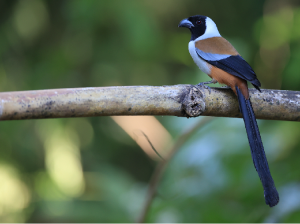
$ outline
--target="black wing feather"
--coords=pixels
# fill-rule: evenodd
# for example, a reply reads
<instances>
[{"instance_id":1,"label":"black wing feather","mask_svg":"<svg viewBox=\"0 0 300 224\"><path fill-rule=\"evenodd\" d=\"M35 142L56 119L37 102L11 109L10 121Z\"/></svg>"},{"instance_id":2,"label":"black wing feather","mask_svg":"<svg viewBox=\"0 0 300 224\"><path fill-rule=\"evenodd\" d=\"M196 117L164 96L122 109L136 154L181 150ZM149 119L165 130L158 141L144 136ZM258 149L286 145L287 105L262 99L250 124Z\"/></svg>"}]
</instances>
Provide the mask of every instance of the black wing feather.
<instances>
[{"instance_id":1,"label":"black wing feather","mask_svg":"<svg viewBox=\"0 0 300 224\"><path fill-rule=\"evenodd\" d=\"M255 88L259 90L261 85L255 73L249 64L239 55L234 56L230 56L220 60L209 60L205 59L205 57L204 52L196 48L196 53L197 51L198 56L210 64L227 72L238 77L248 81L252 83ZM210 59L213 58L214 53L209 55L211 55Z\"/></svg>"}]
</instances>

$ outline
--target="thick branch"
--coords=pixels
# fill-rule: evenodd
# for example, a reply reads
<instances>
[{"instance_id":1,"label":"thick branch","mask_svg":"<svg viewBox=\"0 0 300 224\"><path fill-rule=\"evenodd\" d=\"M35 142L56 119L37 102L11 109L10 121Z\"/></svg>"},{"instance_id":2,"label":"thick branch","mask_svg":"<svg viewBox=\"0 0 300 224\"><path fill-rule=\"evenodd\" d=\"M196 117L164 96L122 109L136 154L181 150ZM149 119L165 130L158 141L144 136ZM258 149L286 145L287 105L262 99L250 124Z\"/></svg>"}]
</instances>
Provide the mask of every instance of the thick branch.
<instances>
[{"instance_id":1,"label":"thick branch","mask_svg":"<svg viewBox=\"0 0 300 224\"><path fill-rule=\"evenodd\" d=\"M141 86L82 88L43 90L33 91L11 92L4 92L0 93L0 120L40 119L45 118L79 117L100 116L127 115L164 115L190 117L202 115L208 116L231 117L242 117L239 112L237 98L230 89L220 88L212 88L211 95L207 89L200 89L190 85L177 85L175 86ZM276 90L263 90L260 92L250 88L251 101L257 118L262 119L300 121L300 92Z\"/></svg>"}]
</instances>

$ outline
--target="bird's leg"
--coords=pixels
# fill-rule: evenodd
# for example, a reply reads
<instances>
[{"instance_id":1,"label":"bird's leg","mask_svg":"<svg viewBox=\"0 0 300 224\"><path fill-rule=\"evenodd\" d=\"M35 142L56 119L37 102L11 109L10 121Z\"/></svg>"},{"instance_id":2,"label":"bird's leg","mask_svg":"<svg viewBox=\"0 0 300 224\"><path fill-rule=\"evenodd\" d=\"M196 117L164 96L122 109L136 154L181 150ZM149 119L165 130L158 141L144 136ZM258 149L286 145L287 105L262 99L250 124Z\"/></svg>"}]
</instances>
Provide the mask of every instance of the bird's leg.
<instances>
[{"instance_id":1,"label":"bird's leg","mask_svg":"<svg viewBox=\"0 0 300 224\"><path fill-rule=\"evenodd\" d=\"M213 84L217 83L217 80L213 79L211 81L203 82L200 83L196 85L199 87L204 88L209 90L209 93L211 93L211 88L205 84L209 84L213 83Z\"/></svg>"}]
</instances>

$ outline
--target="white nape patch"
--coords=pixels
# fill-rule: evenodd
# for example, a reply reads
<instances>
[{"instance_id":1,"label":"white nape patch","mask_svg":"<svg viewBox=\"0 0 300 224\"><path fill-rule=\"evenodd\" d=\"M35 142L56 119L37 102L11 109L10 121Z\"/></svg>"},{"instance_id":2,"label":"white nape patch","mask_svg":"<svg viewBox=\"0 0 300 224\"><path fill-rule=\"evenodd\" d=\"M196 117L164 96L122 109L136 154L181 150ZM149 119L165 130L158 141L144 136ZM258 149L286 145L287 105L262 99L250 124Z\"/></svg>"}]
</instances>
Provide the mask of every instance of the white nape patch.
<instances>
[{"instance_id":1,"label":"white nape patch","mask_svg":"<svg viewBox=\"0 0 300 224\"><path fill-rule=\"evenodd\" d=\"M196 64L199 68L200 70L209 75L211 70L211 65L206 62L198 56L197 51L196 53L195 41L190 41L188 47L190 54Z\"/></svg>"},{"instance_id":2,"label":"white nape patch","mask_svg":"<svg viewBox=\"0 0 300 224\"><path fill-rule=\"evenodd\" d=\"M196 39L195 41L197 41L209 38L216 37L221 37L221 36L216 25L214 21L208 17L206 19L206 29L204 34Z\"/></svg>"}]
</instances>

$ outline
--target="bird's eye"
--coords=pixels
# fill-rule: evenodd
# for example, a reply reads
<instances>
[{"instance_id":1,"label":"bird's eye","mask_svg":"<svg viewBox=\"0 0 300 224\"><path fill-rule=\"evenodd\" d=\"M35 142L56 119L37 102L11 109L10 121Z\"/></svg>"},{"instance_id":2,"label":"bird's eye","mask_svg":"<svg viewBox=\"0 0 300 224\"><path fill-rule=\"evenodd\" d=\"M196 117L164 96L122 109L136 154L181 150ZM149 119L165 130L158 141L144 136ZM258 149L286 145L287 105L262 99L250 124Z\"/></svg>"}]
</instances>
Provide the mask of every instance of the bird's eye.
<instances>
[{"instance_id":1,"label":"bird's eye","mask_svg":"<svg viewBox=\"0 0 300 224\"><path fill-rule=\"evenodd\" d=\"M196 23L198 25L202 24L202 21L201 20L197 20Z\"/></svg>"}]
</instances>

